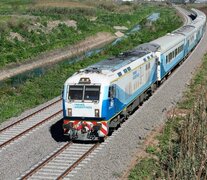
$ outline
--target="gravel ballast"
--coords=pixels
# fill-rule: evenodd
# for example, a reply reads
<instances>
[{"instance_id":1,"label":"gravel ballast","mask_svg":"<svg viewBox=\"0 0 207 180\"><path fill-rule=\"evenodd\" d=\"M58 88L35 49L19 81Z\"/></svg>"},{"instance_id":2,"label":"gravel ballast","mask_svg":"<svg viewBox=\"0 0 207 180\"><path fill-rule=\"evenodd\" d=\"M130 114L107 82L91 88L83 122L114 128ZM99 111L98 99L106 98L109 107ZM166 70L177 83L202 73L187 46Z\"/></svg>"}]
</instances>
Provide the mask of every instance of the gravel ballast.
<instances>
[{"instance_id":1,"label":"gravel ballast","mask_svg":"<svg viewBox=\"0 0 207 180\"><path fill-rule=\"evenodd\" d=\"M60 115L55 119L51 121L53 122L48 122L45 124L41 126L41 128L35 130L20 140L18 140L4 149L0 151L0 165L1 163L0 170L0 179L4 180L8 180L15 179L21 175L21 174L27 170L33 165L39 162L45 157L63 144L65 142L58 142L53 139L51 134L50 131L51 124L54 124L61 119L62 115Z\"/></svg>"},{"instance_id":2,"label":"gravel ballast","mask_svg":"<svg viewBox=\"0 0 207 180\"><path fill-rule=\"evenodd\" d=\"M61 127L61 123L62 113L59 116L35 129L30 133L23 137L21 137L14 142L8 145L0 150L0 179L5 180L9 180L14 179L18 177L25 171L30 167L38 162L57 148L61 146L63 140L58 134L62 132L57 132ZM0 127L1 129L36 111L60 99L60 97L57 97L37 107L27 111L23 113L18 118L12 118L8 121L2 123ZM61 110L62 103L58 102L54 107L54 105L46 110L49 117L54 112ZM43 118L42 112L40 112L36 118ZM55 132L54 127L57 127L57 130ZM57 109L51 109L55 107ZM56 122L60 122L57 125ZM34 119L36 117L31 117Z\"/></svg>"}]
</instances>

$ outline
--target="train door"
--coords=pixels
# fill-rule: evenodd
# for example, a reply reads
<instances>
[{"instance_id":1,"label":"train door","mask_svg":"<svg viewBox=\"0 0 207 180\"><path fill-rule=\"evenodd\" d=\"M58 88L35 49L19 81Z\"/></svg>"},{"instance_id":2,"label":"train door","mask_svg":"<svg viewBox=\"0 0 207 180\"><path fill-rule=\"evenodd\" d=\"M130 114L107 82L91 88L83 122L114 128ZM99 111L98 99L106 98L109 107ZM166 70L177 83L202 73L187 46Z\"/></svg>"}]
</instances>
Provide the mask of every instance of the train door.
<instances>
[{"instance_id":1,"label":"train door","mask_svg":"<svg viewBox=\"0 0 207 180\"><path fill-rule=\"evenodd\" d=\"M189 50L189 41L188 39L184 50L184 57L188 54Z\"/></svg>"},{"instance_id":2,"label":"train door","mask_svg":"<svg viewBox=\"0 0 207 180\"><path fill-rule=\"evenodd\" d=\"M157 79L155 80L160 81L161 81L161 52L156 52L156 67Z\"/></svg>"},{"instance_id":3,"label":"train door","mask_svg":"<svg viewBox=\"0 0 207 180\"><path fill-rule=\"evenodd\" d=\"M145 67L145 65L141 65L143 66L140 66L140 85L143 86L146 82L146 75L145 70L146 72Z\"/></svg>"},{"instance_id":4,"label":"train door","mask_svg":"<svg viewBox=\"0 0 207 180\"><path fill-rule=\"evenodd\" d=\"M117 92L116 87L116 85L114 84L112 85L110 85L109 90L109 96L108 94L109 100L109 108L110 114L115 115L117 112L117 100L116 93L117 95L116 90Z\"/></svg>"}]
</instances>

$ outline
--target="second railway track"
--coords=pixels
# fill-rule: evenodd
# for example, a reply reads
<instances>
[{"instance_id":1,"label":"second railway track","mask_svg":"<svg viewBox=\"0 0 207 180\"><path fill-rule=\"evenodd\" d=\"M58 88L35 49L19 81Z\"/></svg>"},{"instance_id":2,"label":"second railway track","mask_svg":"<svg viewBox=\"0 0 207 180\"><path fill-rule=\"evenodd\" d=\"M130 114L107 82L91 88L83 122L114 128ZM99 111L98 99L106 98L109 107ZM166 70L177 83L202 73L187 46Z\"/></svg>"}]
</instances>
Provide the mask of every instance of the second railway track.
<instances>
[{"instance_id":1,"label":"second railway track","mask_svg":"<svg viewBox=\"0 0 207 180\"><path fill-rule=\"evenodd\" d=\"M54 102L27 116L4 128L0 130L0 149L1 149L11 143L27 134L31 131L45 123L53 119L62 113L62 110L60 110L59 103L62 100L60 99L59 99Z\"/></svg>"}]
</instances>

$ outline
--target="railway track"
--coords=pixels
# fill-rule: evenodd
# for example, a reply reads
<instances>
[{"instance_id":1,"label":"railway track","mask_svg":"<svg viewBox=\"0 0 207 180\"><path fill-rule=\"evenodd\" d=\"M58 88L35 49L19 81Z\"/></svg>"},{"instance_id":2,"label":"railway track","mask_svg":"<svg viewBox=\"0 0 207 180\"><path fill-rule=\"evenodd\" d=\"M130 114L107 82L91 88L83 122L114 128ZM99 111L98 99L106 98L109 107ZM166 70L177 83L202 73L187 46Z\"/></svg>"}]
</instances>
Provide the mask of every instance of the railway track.
<instances>
[{"instance_id":1,"label":"railway track","mask_svg":"<svg viewBox=\"0 0 207 180\"><path fill-rule=\"evenodd\" d=\"M173 7L177 9L177 11L181 16L183 18L184 24L182 25L186 25L192 22L192 20L189 16L191 13L192 15L192 12L184 9L176 5L173 5Z\"/></svg>"},{"instance_id":2,"label":"railway track","mask_svg":"<svg viewBox=\"0 0 207 180\"><path fill-rule=\"evenodd\" d=\"M1 149L11 143L27 134L36 128L49 121L54 119L56 117L62 113L62 110L56 111L54 114L54 109L61 109L57 107L59 107L59 102L62 100L60 99L59 99L54 102L27 116L8 126L0 130L0 149Z\"/></svg>"},{"instance_id":3,"label":"railway track","mask_svg":"<svg viewBox=\"0 0 207 180\"><path fill-rule=\"evenodd\" d=\"M29 179L33 180L38 179L45 179L43 180L50 179L70 179L73 175L74 174L70 174L77 166L79 164L100 145L99 143L93 144L78 144L70 142L68 142L62 146L56 151L51 155L45 159L40 163L39 163L35 166L27 173L19 178L24 180Z\"/></svg>"}]
</instances>

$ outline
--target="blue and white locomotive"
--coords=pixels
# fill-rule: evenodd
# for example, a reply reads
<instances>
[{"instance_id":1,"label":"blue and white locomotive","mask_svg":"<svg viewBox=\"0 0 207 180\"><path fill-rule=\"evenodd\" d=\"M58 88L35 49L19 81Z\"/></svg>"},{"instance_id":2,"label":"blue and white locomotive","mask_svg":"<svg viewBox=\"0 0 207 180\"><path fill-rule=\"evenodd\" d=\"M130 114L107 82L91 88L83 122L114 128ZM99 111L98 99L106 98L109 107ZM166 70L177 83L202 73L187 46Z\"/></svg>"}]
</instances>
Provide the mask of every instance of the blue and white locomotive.
<instances>
[{"instance_id":1,"label":"blue and white locomotive","mask_svg":"<svg viewBox=\"0 0 207 180\"><path fill-rule=\"evenodd\" d=\"M194 48L201 38L205 29L206 16L201 12L197 10L194 10L197 16L195 20L192 23L182 27L173 32L151 42L143 44L130 51L125 52L116 57L105 60L81 70L69 78L64 84L63 99L63 106L64 120L63 124L64 134L69 136L70 139L85 140L103 140L104 137L108 135L109 131L119 126L121 122L125 120L134 109L140 105L143 101L149 97L156 88L171 72L189 53Z\"/></svg>"}]
</instances>

